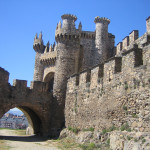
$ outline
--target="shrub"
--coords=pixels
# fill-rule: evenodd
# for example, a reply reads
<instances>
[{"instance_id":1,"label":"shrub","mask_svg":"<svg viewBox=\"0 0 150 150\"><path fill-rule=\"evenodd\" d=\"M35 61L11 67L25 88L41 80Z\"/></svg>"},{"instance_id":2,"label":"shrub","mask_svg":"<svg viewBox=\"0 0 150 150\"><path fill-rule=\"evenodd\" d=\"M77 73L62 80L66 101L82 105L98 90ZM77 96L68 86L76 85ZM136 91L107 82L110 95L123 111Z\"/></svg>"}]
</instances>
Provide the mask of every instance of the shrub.
<instances>
[{"instance_id":1,"label":"shrub","mask_svg":"<svg viewBox=\"0 0 150 150\"><path fill-rule=\"evenodd\" d=\"M92 149L96 147L94 143L90 143L88 146L88 149L91 150L89 149L94 150Z\"/></svg>"},{"instance_id":2,"label":"shrub","mask_svg":"<svg viewBox=\"0 0 150 150\"><path fill-rule=\"evenodd\" d=\"M136 138L135 137L134 142L138 142L138 139Z\"/></svg>"},{"instance_id":3,"label":"shrub","mask_svg":"<svg viewBox=\"0 0 150 150\"><path fill-rule=\"evenodd\" d=\"M124 105L123 108L123 110L127 111L127 106Z\"/></svg>"},{"instance_id":4,"label":"shrub","mask_svg":"<svg viewBox=\"0 0 150 150\"><path fill-rule=\"evenodd\" d=\"M131 140L133 137L127 136L127 140Z\"/></svg>"},{"instance_id":5,"label":"shrub","mask_svg":"<svg viewBox=\"0 0 150 150\"><path fill-rule=\"evenodd\" d=\"M110 145L110 139L107 140L107 145Z\"/></svg>"},{"instance_id":6,"label":"shrub","mask_svg":"<svg viewBox=\"0 0 150 150\"><path fill-rule=\"evenodd\" d=\"M73 133L77 134L80 130L77 128L68 127L68 130L72 131Z\"/></svg>"},{"instance_id":7,"label":"shrub","mask_svg":"<svg viewBox=\"0 0 150 150\"><path fill-rule=\"evenodd\" d=\"M102 135L103 134L107 133L107 129L105 127L102 131Z\"/></svg>"},{"instance_id":8,"label":"shrub","mask_svg":"<svg viewBox=\"0 0 150 150\"><path fill-rule=\"evenodd\" d=\"M96 146L94 143L91 143L87 145L84 144L80 145L80 149L81 148L84 150L92 150L97 147Z\"/></svg>"},{"instance_id":9,"label":"shrub","mask_svg":"<svg viewBox=\"0 0 150 150\"><path fill-rule=\"evenodd\" d=\"M124 87L126 91L128 88L128 84L126 80L124 83Z\"/></svg>"},{"instance_id":10,"label":"shrub","mask_svg":"<svg viewBox=\"0 0 150 150\"><path fill-rule=\"evenodd\" d=\"M89 131L93 132L94 130L94 128L90 127L92 128L83 129L83 131Z\"/></svg>"},{"instance_id":11,"label":"shrub","mask_svg":"<svg viewBox=\"0 0 150 150\"><path fill-rule=\"evenodd\" d=\"M109 132L116 130L117 129L113 124L113 126L109 128Z\"/></svg>"},{"instance_id":12,"label":"shrub","mask_svg":"<svg viewBox=\"0 0 150 150\"><path fill-rule=\"evenodd\" d=\"M146 141L146 139L142 139L142 143L143 145Z\"/></svg>"},{"instance_id":13,"label":"shrub","mask_svg":"<svg viewBox=\"0 0 150 150\"><path fill-rule=\"evenodd\" d=\"M135 112L134 114L133 112L132 116L133 118L137 118L138 117Z\"/></svg>"},{"instance_id":14,"label":"shrub","mask_svg":"<svg viewBox=\"0 0 150 150\"><path fill-rule=\"evenodd\" d=\"M128 124L126 123L127 124L123 124L120 129L122 131L127 130L125 131L131 132L131 129L130 129Z\"/></svg>"}]
</instances>

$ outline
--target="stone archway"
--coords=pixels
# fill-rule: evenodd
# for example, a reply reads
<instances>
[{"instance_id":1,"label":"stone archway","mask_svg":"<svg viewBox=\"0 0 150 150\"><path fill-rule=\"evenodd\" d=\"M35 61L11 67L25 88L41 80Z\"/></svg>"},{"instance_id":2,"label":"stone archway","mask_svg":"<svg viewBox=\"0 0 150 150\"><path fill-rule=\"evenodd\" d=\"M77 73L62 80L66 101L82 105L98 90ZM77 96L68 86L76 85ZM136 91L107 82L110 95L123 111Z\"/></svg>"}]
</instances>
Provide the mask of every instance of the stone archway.
<instances>
[{"instance_id":1,"label":"stone archway","mask_svg":"<svg viewBox=\"0 0 150 150\"><path fill-rule=\"evenodd\" d=\"M51 72L47 74L44 79L44 82L48 83L48 88L47 88L49 92L53 92L53 88L54 80L54 72Z\"/></svg>"},{"instance_id":2,"label":"stone archway","mask_svg":"<svg viewBox=\"0 0 150 150\"><path fill-rule=\"evenodd\" d=\"M28 107L24 106L14 106L19 109L23 112L26 117L27 118L30 130L29 132L30 132L29 134L41 135L42 131L42 124L41 120L38 116L33 110ZM11 109L13 108L7 108L1 115L0 113L0 118L7 112Z\"/></svg>"}]
</instances>

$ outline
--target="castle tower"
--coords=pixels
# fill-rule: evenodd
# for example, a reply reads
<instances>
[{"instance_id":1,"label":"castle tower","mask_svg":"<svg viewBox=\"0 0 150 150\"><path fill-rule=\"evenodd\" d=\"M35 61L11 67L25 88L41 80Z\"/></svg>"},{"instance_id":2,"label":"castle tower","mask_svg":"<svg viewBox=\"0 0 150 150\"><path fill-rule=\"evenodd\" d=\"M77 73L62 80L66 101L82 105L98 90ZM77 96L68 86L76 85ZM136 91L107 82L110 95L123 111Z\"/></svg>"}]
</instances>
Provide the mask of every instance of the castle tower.
<instances>
[{"instance_id":1,"label":"castle tower","mask_svg":"<svg viewBox=\"0 0 150 150\"><path fill-rule=\"evenodd\" d=\"M72 33L76 31L75 24L76 19L77 21L77 17L73 15L64 14L64 15L61 16L61 17L63 21L62 25L63 31L64 34L71 33Z\"/></svg>"},{"instance_id":2,"label":"castle tower","mask_svg":"<svg viewBox=\"0 0 150 150\"><path fill-rule=\"evenodd\" d=\"M96 51L95 62L96 60L95 64L97 64L101 62L103 62L107 59L108 49L108 25L110 22L110 20L106 18L104 18L96 17L94 21L96 25L96 36L95 41Z\"/></svg>"},{"instance_id":3,"label":"castle tower","mask_svg":"<svg viewBox=\"0 0 150 150\"><path fill-rule=\"evenodd\" d=\"M54 125L56 126L54 127L60 128L63 126L64 120L64 113L65 101L65 97L67 85L67 78L71 75L75 73L75 62L76 62L75 58L75 54L80 48L80 46L79 33L74 31L76 31L75 24L76 19L77 21L77 17L72 15L63 15L62 18L63 22L61 28L60 23L59 23L56 29L55 36L55 37L57 44L57 57L55 75L54 79L54 83L53 94L55 98L56 96L57 106L55 116L54 118L57 119L52 123L58 123Z\"/></svg>"},{"instance_id":4,"label":"castle tower","mask_svg":"<svg viewBox=\"0 0 150 150\"><path fill-rule=\"evenodd\" d=\"M41 55L44 51L45 47L43 43L42 37L42 33L39 34L39 39L36 33L36 35L34 39L34 42L33 47L36 53L35 60L34 75L33 80L36 81L42 81L43 79L44 68L43 64L40 63L40 59Z\"/></svg>"}]
</instances>

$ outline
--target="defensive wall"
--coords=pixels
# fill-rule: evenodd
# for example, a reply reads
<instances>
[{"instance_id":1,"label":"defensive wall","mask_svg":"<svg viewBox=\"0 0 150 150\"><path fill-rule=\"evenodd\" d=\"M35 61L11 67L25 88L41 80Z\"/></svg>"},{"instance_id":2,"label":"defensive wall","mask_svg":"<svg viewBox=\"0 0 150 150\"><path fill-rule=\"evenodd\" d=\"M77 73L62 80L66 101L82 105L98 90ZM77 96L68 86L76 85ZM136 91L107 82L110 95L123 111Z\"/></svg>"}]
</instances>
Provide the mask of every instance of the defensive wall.
<instances>
[{"instance_id":1,"label":"defensive wall","mask_svg":"<svg viewBox=\"0 0 150 150\"><path fill-rule=\"evenodd\" d=\"M135 30L127 37L122 42L117 45L116 52L117 50L116 56L106 61L102 64L100 64L82 72L80 74L76 74L68 78L66 98L65 111L66 126L80 129L93 128L100 130L111 127L112 125L120 127L122 124L128 123L130 127L134 130L142 132L150 131L150 66L150 38L149 31L147 28L147 31L142 37L138 38L138 32L139 31Z\"/></svg>"}]
</instances>

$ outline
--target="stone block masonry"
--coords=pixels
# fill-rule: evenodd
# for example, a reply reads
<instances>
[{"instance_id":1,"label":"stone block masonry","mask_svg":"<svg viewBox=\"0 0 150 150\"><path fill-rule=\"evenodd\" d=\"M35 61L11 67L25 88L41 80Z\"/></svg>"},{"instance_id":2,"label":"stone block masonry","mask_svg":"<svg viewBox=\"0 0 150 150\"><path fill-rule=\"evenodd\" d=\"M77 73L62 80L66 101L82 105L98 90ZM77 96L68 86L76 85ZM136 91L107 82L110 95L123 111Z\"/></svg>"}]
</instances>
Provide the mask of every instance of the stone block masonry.
<instances>
[{"instance_id":1,"label":"stone block masonry","mask_svg":"<svg viewBox=\"0 0 150 150\"><path fill-rule=\"evenodd\" d=\"M150 63L149 59L150 53L150 46L148 38L149 34L147 33L142 36L144 36L143 41L145 41L141 49L135 44L127 48L127 50L122 52L122 54L114 57L108 60L103 64L90 68L90 74L88 75L89 70L80 73L69 78L68 78L66 98L65 112L66 126L81 129L94 128L97 130L102 130L105 128L109 128L112 126L121 127L123 124L128 123L132 130L143 132L150 132L150 121L149 117L150 111L149 99L150 93ZM140 42L138 46L141 46ZM78 79L78 85L76 83Z\"/></svg>"},{"instance_id":2,"label":"stone block masonry","mask_svg":"<svg viewBox=\"0 0 150 150\"><path fill-rule=\"evenodd\" d=\"M143 132L149 132L150 130L150 75L150 34L149 29L150 19L147 17L146 24L147 30L143 36L138 37L138 31L134 30L127 36L115 48L114 44L115 36L108 32L109 19L101 17L96 17L94 21L96 27L96 31L83 31L81 21L79 24L77 29L75 25L76 16L68 14L64 14L61 21L57 24L55 34L55 39L57 43L52 45L49 41L45 46L42 37L42 33L35 35L33 47L36 53L35 60L34 77L30 87L27 87L27 81L23 80L14 80L13 87L8 83L9 73L0 67L0 117L11 108L18 107L26 113L28 117L29 123L33 128L35 134L54 136L59 136L60 131L65 127L79 128L80 129L94 128L99 131L105 128L109 128L113 125L119 127L126 123L130 126L132 130Z\"/></svg>"}]
</instances>

